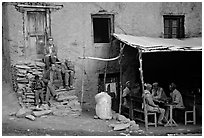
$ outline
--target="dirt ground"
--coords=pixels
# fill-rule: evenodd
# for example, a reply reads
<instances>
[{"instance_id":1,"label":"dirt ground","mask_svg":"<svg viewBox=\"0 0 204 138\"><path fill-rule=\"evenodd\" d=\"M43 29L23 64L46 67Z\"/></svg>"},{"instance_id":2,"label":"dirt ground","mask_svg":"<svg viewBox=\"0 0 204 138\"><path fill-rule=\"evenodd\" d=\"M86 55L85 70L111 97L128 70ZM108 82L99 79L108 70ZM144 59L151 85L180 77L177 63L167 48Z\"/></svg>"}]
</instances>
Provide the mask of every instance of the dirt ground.
<instances>
[{"instance_id":1,"label":"dirt ground","mask_svg":"<svg viewBox=\"0 0 204 138\"><path fill-rule=\"evenodd\" d=\"M9 116L9 114L18 111L21 107L17 104L17 100L15 94L9 89L8 85L4 85L2 89L2 135L5 136L125 136L134 135L138 136L147 135L171 135L176 133L178 135L202 135L202 125L186 125L188 126L181 125L178 127L172 127L172 128L160 126L156 128L150 126L148 131L145 131L144 124L140 124L140 131L130 131L126 130L118 131L114 131L108 126L111 124L116 122L116 120L106 120L94 119L95 112L94 109L89 109L84 106L81 116L76 117L70 116L61 117L57 116L49 115L46 117L40 117L33 121L23 118L18 118L14 116Z\"/></svg>"}]
</instances>

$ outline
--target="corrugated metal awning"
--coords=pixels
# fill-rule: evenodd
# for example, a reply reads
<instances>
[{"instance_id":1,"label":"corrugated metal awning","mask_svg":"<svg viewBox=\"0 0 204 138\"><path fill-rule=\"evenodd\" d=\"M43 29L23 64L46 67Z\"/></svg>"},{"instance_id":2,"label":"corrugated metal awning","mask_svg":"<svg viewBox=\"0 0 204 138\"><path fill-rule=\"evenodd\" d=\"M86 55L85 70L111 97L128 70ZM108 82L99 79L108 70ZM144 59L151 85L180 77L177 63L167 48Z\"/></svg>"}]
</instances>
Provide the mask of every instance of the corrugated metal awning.
<instances>
[{"instance_id":1,"label":"corrugated metal awning","mask_svg":"<svg viewBox=\"0 0 204 138\"><path fill-rule=\"evenodd\" d=\"M114 32L113 36L117 39L125 43L126 44L135 48L141 48L143 52L151 52L170 51L201 51L202 49L202 37L188 38L180 40L178 39L171 39L157 38L138 36L127 35L121 34L115 34Z\"/></svg>"}]
</instances>

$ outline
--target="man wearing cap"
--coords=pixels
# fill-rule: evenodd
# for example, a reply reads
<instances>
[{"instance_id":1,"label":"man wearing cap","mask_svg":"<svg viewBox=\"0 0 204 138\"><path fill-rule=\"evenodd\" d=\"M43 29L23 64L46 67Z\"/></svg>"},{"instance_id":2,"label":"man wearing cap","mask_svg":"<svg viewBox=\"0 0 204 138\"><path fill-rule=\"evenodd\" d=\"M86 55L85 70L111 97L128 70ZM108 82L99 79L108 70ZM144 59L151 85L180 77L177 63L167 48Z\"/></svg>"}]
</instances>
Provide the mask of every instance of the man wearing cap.
<instances>
[{"instance_id":1,"label":"man wearing cap","mask_svg":"<svg viewBox=\"0 0 204 138\"><path fill-rule=\"evenodd\" d=\"M160 113L158 120L158 125L163 125L162 120L163 122L165 111L165 109L161 108L157 105L154 103L152 95L150 92L152 88L152 85L150 84L146 84L146 89L144 91L144 95L146 103L146 107L147 111L153 112L157 112Z\"/></svg>"},{"instance_id":2,"label":"man wearing cap","mask_svg":"<svg viewBox=\"0 0 204 138\"><path fill-rule=\"evenodd\" d=\"M170 95L172 102L171 103L175 105L172 107L179 109L184 109L185 108L183 102L182 96L180 92L176 89L176 84L175 83L171 83L169 86L170 91ZM168 120L169 115L170 109L171 108L167 107L165 115Z\"/></svg>"},{"instance_id":3,"label":"man wearing cap","mask_svg":"<svg viewBox=\"0 0 204 138\"><path fill-rule=\"evenodd\" d=\"M56 99L57 99L57 95L55 89L60 87L61 85L62 87L62 79L61 74L59 71L58 72L55 64L52 64L49 70L45 70L44 74L43 75L43 80L45 83L47 87L46 96L46 103L49 103L49 99L51 95Z\"/></svg>"}]
</instances>

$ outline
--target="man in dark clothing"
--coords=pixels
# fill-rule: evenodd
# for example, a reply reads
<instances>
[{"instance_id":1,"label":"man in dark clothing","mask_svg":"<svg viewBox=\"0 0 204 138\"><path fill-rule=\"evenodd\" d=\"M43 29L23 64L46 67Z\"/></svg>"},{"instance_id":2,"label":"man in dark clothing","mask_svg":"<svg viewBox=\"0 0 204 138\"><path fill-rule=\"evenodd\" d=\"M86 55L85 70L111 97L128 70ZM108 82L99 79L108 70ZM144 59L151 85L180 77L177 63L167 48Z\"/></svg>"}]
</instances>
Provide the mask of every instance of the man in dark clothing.
<instances>
[{"instance_id":1,"label":"man in dark clothing","mask_svg":"<svg viewBox=\"0 0 204 138\"><path fill-rule=\"evenodd\" d=\"M39 100L40 98L42 104L44 101L44 95L43 94L45 85L44 84L42 80L40 80L38 75L36 75L33 82L31 87L35 94L35 102L36 108L39 108Z\"/></svg>"},{"instance_id":2,"label":"man in dark clothing","mask_svg":"<svg viewBox=\"0 0 204 138\"><path fill-rule=\"evenodd\" d=\"M57 60L57 47L54 45L53 38L51 37L48 38L48 43L45 48L45 59L44 57L45 65L46 69L50 69L48 68L52 65L50 64L55 64L55 63Z\"/></svg>"},{"instance_id":3,"label":"man in dark clothing","mask_svg":"<svg viewBox=\"0 0 204 138\"><path fill-rule=\"evenodd\" d=\"M74 76L75 72L74 69L74 65L70 62L72 61L68 61L67 58L64 63L61 65L62 69L62 73L64 80L66 90L67 89L74 89L73 84Z\"/></svg>"},{"instance_id":4,"label":"man in dark clothing","mask_svg":"<svg viewBox=\"0 0 204 138\"><path fill-rule=\"evenodd\" d=\"M49 103L49 99L51 95L53 96L56 101L57 99L57 95L55 89L60 87L61 85L62 87L62 81L61 72L58 71L55 65L56 64L52 64L50 69L45 71L44 73L43 80L45 83L47 87L46 96L46 103Z\"/></svg>"}]
</instances>

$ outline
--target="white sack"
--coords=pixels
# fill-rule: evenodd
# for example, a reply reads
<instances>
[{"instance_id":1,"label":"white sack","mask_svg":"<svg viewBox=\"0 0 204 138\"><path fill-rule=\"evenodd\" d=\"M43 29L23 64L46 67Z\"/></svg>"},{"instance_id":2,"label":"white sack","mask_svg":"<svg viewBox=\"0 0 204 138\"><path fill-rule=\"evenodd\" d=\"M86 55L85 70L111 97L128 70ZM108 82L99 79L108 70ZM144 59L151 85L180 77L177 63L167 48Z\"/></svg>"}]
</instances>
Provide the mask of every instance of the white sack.
<instances>
[{"instance_id":1,"label":"white sack","mask_svg":"<svg viewBox=\"0 0 204 138\"><path fill-rule=\"evenodd\" d=\"M96 109L96 114L99 118L104 119L112 119L111 104L111 96L110 96L105 92L100 92L102 93L98 93L95 97L96 104L96 108L95 111Z\"/></svg>"}]
</instances>

